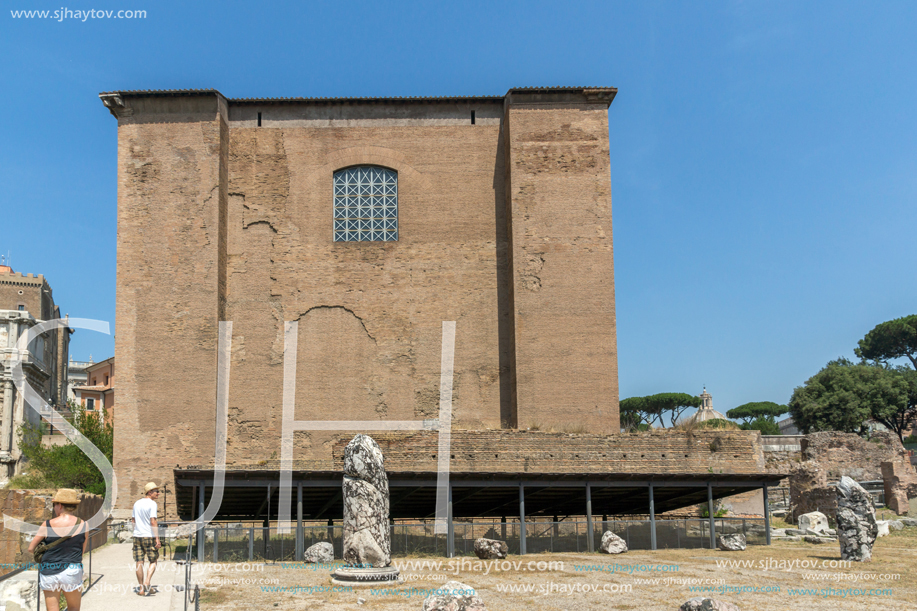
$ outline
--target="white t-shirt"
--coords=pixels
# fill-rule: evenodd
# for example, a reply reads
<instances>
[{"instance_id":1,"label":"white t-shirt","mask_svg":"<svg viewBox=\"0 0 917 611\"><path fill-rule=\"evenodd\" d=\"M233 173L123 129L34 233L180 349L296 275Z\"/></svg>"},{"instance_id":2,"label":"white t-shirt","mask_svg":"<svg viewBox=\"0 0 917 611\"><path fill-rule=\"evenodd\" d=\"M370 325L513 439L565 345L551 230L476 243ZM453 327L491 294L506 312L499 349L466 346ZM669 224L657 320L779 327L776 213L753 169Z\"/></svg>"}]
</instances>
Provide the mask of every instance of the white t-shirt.
<instances>
[{"instance_id":1,"label":"white t-shirt","mask_svg":"<svg viewBox=\"0 0 917 611\"><path fill-rule=\"evenodd\" d=\"M151 525L151 519L157 518L157 503L152 499L145 497L135 502L133 509L134 528L133 537L154 537Z\"/></svg>"}]
</instances>

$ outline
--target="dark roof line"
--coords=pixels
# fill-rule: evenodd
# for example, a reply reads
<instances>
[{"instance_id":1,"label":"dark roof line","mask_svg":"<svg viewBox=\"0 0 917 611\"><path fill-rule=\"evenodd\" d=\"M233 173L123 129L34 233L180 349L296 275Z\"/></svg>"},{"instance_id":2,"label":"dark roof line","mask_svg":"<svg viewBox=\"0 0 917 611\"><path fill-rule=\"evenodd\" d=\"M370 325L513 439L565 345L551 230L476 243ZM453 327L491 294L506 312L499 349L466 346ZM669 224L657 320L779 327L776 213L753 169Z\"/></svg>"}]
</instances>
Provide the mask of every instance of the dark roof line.
<instances>
[{"instance_id":1,"label":"dark roof line","mask_svg":"<svg viewBox=\"0 0 917 611\"><path fill-rule=\"evenodd\" d=\"M363 102L428 102L473 101L500 102L504 100L505 96L429 96L387 97L383 96L371 97L291 97L269 98L225 98L232 103L278 103L301 102L344 102L348 101ZM130 96L188 96L213 94L222 95L217 89L175 89L173 90L127 90L103 92L99 96L125 95ZM617 88L605 87L570 87L557 86L553 87L530 87L510 88L506 95L516 92L523 93L554 92L604 91L616 92Z\"/></svg>"}]
</instances>

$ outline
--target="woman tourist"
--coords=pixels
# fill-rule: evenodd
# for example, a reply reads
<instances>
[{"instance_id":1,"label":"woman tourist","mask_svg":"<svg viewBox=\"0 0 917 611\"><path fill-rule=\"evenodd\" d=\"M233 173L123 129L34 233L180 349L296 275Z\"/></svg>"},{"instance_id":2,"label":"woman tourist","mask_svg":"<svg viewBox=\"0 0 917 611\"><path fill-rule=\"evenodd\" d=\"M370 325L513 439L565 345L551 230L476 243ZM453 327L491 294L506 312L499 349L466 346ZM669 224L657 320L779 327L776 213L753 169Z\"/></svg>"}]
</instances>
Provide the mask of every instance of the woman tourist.
<instances>
[{"instance_id":1,"label":"woman tourist","mask_svg":"<svg viewBox=\"0 0 917 611\"><path fill-rule=\"evenodd\" d=\"M41 525L29 548L29 552L34 552L41 542L51 547L42 555L39 571L40 588L44 592L47 611L59 611L59 597L62 592L67 602L67 611L80 611L83 576L82 556L88 544L86 533L86 523L73 515L80 501L74 489L59 489L52 499L55 517Z\"/></svg>"}]
</instances>

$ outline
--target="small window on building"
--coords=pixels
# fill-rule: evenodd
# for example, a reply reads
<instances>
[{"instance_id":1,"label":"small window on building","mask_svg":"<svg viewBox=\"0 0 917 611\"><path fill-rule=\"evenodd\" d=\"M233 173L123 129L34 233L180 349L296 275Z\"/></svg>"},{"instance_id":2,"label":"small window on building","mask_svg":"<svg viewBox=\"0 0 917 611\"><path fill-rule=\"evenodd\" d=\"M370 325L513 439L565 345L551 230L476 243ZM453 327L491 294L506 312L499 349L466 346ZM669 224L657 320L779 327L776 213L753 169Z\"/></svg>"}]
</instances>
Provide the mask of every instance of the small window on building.
<instances>
[{"instance_id":1,"label":"small window on building","mask_svg":"<svg viewBox=\"0 0 917 611\"><path fill-rule=\"evenodd\" d=\"M334 200L333 224L334 241L398 241L397 172L386 168L371 166L358 166L335 172L333 178Z\"/></svg>"},{"instance_id":2,"label":"small window on building","mask_svg":"<svg viewBox=\"0 0 917 611\"><path fill-rule=\"evenodd\" d=\"M18 311L25 311L25 305L21 304L19 304L18 307Z\"/></svg>"},{"instance_id":3,"label":"small window on building","mask_svg":"<svg viewBox=\"0 0 917 611\"><path fill-rule=\"evenodd\" d=\"M92 379L91 384L93 386L97 385L97 381L96 379Z\"/></svg>"},{"instance_id":4,"label":"small window on building","mask_svg":"<svg viewBox=\"0 0 917 611\"><path fill-rule=\"evenodd\" d=\"M95 399L91 398L87 398L86 401L86 409L89 410L94 410L95 408Z\"/></svg>"},{"instance_id":5,"label":"small window on building","mask_svg":"<svg viewBox=\"0 0 917 611\"><path fill-rule=\"evenodd\" d=\"M108 386L109 382L109 375L105 375L105 383L104 381L105 386Z\"/></svg>"}]
</instances>

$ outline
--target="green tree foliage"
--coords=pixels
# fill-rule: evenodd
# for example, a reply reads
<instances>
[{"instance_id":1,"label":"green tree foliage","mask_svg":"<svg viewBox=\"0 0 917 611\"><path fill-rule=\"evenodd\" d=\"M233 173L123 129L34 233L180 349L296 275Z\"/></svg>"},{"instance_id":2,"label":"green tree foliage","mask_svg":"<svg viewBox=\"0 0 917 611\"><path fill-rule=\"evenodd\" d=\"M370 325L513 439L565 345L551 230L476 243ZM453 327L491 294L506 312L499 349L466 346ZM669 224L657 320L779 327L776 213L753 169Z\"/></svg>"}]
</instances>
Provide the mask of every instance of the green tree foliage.
<instances>
[{"instance_id":1,"label":"green tree foliage","mask_svg":"<svg viewBox=\"0 0 917 611\"><path fill-rule=\"evenodd\" d=\"M773 402L751 402L732 409L726 413L729 418L744 420L740 426L741 430L758 430L764 435L779 435L779 429L775 418L788 412L789 408L785 405L777 404Z\"/></svg>"},{"instance_id":2,"label":"green tree foliage","mask_svg":"<svg viewBox=\"0 0 917 611\"><path fill-rule=\"evenodd\" d=\"M639 429L643 426L649 428L656 424L661 427L664 425L664 417L669 414L671 421L675 422L685 409L692 407L697 408L701 406L701 401L699 397L683 393L662 393L643 397L631 397L620 401L621 426L626 430Z\"/></svg>"},{"instance_id":3,"label":"green tree foliage","mask_svg":"<svg viewBox=\"0 0 917 611\"><path fill-rule=\"evenodd\" d=\"M805 434L813 431L836 430L864 435L867 431L866 421L871 418L897 433L899 437L917 421L917 373L908 368L900 367L895 368L862 362L855 364L845 358L830 362L803 386L796 388L788 405L794 421Z\"/></svg>"},{"instance_id":4,"label":"green tree foliage","mask_svg":"<svg viewBox=\"0 0 917 611\"><path fill-rule=\"evenodd\" d=\"M760 431L762 435L780 435L780 429L774 417L775 416L765 415L763 416L759 416L739 425L740 430L755 430Z\"/></svg>"},{"instance_id":5,"label":"green tree foliage","mask_svg":"<svg viewBox=\"0 0 917 611\"><path fill-rule=\"evenodd\" d=\"M790 410L786 405L782 405L771 402L750 402L729 410L726 415L730 418L735 419L742 419L746 424L763 416L769 416L774 418L786 413Z\"/></svg>"},{"instance_id":6,"label":"green tree foliage","mask_svg":"<svg viewBox=\"0 0 917 611\"><path fill-rule=\"evenodd\" d=\"M917 314L881 323L868 333L863 339L858 342L858 346L855 350L856 355L861 358L885 363L891 360L905 357L909 359L913 367L917 370Z\"/></svg>"},{"instance_id":7,"label":"green tree foliage","mask_svg":"<svg viewBox=\"0 0 917 611\"><path fill-rule=\"evenodd\" d=\"M42 445L42 427L28 424L22 426L20 447L22 452L28 460L31 470L38 470L42 475L46 486L53 487L61 487L82 489L88 492L101 495L105 494L105 483L101 472L77 446L69 442L61 446L46 447ZM70 402L69 407L73 414L72 421L75 428L92 442L107 458L111 463L113 455L113 427L110 421L103 423L98 413L87 412L79 405Z\"/></svg>"}]
</instances>

